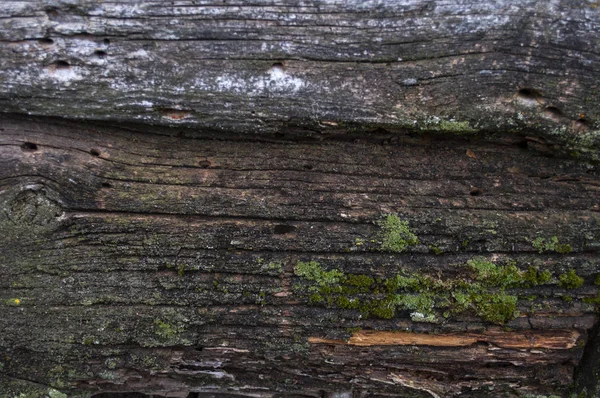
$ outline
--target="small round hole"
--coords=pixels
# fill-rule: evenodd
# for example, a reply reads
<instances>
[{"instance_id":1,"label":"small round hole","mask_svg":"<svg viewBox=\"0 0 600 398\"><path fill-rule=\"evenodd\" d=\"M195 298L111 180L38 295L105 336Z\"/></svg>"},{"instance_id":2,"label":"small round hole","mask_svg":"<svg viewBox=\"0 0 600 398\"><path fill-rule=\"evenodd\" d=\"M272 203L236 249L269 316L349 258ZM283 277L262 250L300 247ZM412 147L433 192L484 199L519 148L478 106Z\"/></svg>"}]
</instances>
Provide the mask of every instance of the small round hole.
<instances>
[{"instance_id":1,"label":"small round hole","mask_svg":"<svg viewBox=\"0 0 600 398\"><path fill-rule=\"evenodd\" d=\"M103 58L107 56L107 53L106 52L101 50L98 50L94 52L94 56L95 55L100 58Z\"/></svg>"},{"instance_id":2,"label":"small round hole","mask_svg":"<svg viewBox=\"0 0 600 398\"><path fill-rule=\"evenodd\" d=\"M206 160L203 160L199 162L199 166L204 169L210 168L212 164L210 161Z\"/></svg>"},{"instance_id":3,"label":"small round hole","mask_svg":"<svg viewBox=\"0 0 600 398\"><path fill-rule=\"evenodd\" d=\"M90 152L91 155L97 157L98 157L102 154L101 153L98 149L91 149Z\"/></svg>"},{"instance_id":4,"label":"small round hole","mask_svg":"<svg viewBox=\"0 0 600 398\"><path fill-rule=\"evenodd\" d=\"M578 118L575 123L580 127L585 127L585 128L589 127L590 123L589 120L588 120L584 118Z\"/></svg>"},{"instance_id":5,"label":"small round hole","mask_svg":"<svg viewBox=\"0 0 600 398\"><path fill-rule=\"evenodd\" d=\"M537 100L542 97L541 93L537 90L530 88L523 88L519 89L517 94L521 99L528 100Z\"/></svg>"},{"instance_id":6,"label":"small round hole","mask_svg":"<svg viewBox=\"0 0 600 398\"><path fill-rule=\"evenodd\" d=\"M296 228L296 227L290 225L280 224L279 225L275 225L274 230L274 234L285 234L293 232Z\"/></svg>"},{"instance_id":7,"label":"small round hole","mask_svg":"<svg viewBox=\"0 0 600 398\"><path fill-rule=\"evenodd\" d=\"M477 196L481 195L482 191L478 188L471 188L470 191L470 195L473 196Z\"/></svg>"},{"instance_id":8,"label":"small round hole","mask_svg":"<svg viewBox=\"0 0 600 398\"><path fill-rule=\"evenodd\" d=\"M107 182L104 182L101 184L102 188L112 188L112 185L111 184Z\"/></svg>"},{"instance_id":9,"label":"small round hole","mask_svg":"<svg viewBox=\"0 0 600 398\"><path fill-rule=\"evenodd\" d=\"M110 45L110 40L108 38L104 38L106 39L103 39L103 44L107 46Z\"/></svg>"},{"instance_id":10,"label":"small round hole","mask_svg":"<svg viewBox=\"0 0 600 398\"><path fill-rule=\"evenodd\" d=\"M38 148L37 144L30 142L24 142L21 146L22 151L25 152L34 152L38 150Z\"/></svg>"},{"instance_id":11,"label":"small round hole","mask_svg":"<svg viewBox=\"0 0 600 398\"><path fill-rule=\"evenodd\" d=\"M62 60L57 60L59 61L55 61L52 65L57 69L68 69L70 68L70 64L66 61Z\"/></svg>"},{"instance_id":12,"label":"small round hole","mask_svg":"<svg viewBox=\"0 0 600 398\"><path fill-rule=\"evenodd\" d=\"M251 114L254 115L257 113L255 111L251 111Z\"/></svg>"},{"instance_id":13,"label":"small round hole","mask_svg":"<svg viewBox=\"0 0 600 398\"><path fill-rule=\"evenodd\" d=\"M309 164L307 164L302 167L307 170L312 170L313 168L313 166Z\"/></svg>"},{"instance_id":14,"label":"small round hole","mask_svg":"<svg viewBox=\"0 0 600 398\"><path fill-rule=\"evenodd\" d=\"M59 12L58 8L54 7L47 7L45 10L46 13L49 18L55 18L59 16Z\"/></svg>"},{"instance_id":15,"label":"small round hole","mask_svg":"<svg viewBox=\"0 0 600 398\"><path fill-rule=\"evenodd\" d=\"M551 106L547 107L545 109L546 114L550 116L554 116L559 117L563 115L563 113L559 108Z\"/></svg>"},{"instance_id":16,"label":"small round hole","mask_svg":"<svg viewBox=\"0 0 600 398\"><path fill-rule=\"evenodd\" d=\"M272 68L276 68L283 69L284 67L283 63L279 62L277 62L272 64Z\"/></svg>"},{"instance_id":17,"label":"small round hole","mask_svg":"<svg viewBox=\"0 0 600 398\"><path fill-rule=\"evenodd\" d=\"M525 140L521 140L515 143L516 146L520 148L527 149L529 148L528 140L524 139Z\"/></svg>"},{"instance_id":18,"label":"small round hole","mask_svg":"<svg viewBox=\"0 0 600 398\"><path fill-rule=\"evenodd\" d=\"M41 38L43 39L39 39L38 42L41 45L50 45L54 44L54 41L52 39L48 38Z\"/></svg>"}]
</instances>

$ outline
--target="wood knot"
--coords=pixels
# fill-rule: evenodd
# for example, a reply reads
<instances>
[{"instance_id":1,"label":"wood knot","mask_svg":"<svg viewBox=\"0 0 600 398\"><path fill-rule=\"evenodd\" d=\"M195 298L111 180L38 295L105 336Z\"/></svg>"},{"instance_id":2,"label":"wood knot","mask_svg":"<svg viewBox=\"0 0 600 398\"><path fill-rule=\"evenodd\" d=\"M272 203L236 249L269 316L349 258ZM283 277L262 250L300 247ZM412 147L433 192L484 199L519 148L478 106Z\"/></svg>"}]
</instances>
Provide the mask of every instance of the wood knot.
<instances>
[{"instance_id":1,"label":"wood knot","mask_svg":"<svg viewBox=\"0 0 600 398\"><path fill-rule=\"evenodd\" d=\"M44 226L55 221L64 214L62 207L55 200L51 199L45 191L37 186L33 186L21 191L12 198L7 205L8 210L7 214L10 221L15 225L34 226Z\"/></svg>"}]
</instances>

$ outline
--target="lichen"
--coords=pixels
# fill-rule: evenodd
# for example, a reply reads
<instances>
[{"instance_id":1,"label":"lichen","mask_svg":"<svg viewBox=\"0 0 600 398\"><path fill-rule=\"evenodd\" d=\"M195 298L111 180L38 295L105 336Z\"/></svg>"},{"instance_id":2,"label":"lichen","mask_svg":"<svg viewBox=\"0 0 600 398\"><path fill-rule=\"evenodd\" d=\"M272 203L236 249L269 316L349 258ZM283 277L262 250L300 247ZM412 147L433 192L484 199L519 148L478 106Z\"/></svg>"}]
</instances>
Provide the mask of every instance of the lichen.
<instances>
[{"instance_id":1,"label":"lichen","mask_svg":"<svg viewBox=\"0 0 600 398\"><path fill-rule=\"evenodd\" d=\"M410 128L418 127L420 130L427 131L436 131L457 134L472 134L477 132L478 130L472 127L468 121L458 121L454 119L443 119L437 116L430 116L418 121L406 120L402 123Z\"/></svg>"},{"instance_id":2,"label":"lichen","mask_svg":"<svg viewBox=\"0 0 600 398\"><path fill-rule=\"evenodd\" d=\"M417 237L409 228L409 223L400 219L397 215L387 215L384 220L380 221L378 224L381 228L380 241L381 239L380 249L382 251L399 253L407 250L409 246L417 245L419 241Z\"/></svg>"},{"instance_id":3,"label":"lichen","mask_svg":"<svg viewBox=\"0 0 600 398\"><path fill-rule=\"evenodd\" d=\"M171 325L162 321L157 319L157 320L154 321L155 326L156 324L155 334L161 338L167 340L165 339L169 339L174 336L178 333L178 330Z\"/></svg>"},{"instance_id":4,"label":"lichen","mask_svg":"<svg viewBox=\"0 0 600 398\"><path fill-rule=\"evenodd\" d=\"M570 244L561 244L557 236L553 236L550 238L537 237L532 241L532 245L539 253L543 253L545 251L553 251L562 254L567 254L571 252L572 248Z\"/></svg>"},{"instance_id":5,"label":"lichen","mask_svg":"<svg viewBox=\"0 0 600 398\"><path fill-rule=\"evenodd\" d=\"M21 300L18 298L12 298L4 300L5 304L11 306L17 306L21 304Z\"/></svg>"},{"instance_id":6,"label":"lichen","mask_svg":"<svg viewBox=\"0 0 600 398\"><path fill-rule=\"evenodd\" d=\"M330 286L339 283L341 277L343 277L343 273L339 270L325 271L318 262L314 261L305 262L299 261L294 268L295 275L302 277L310 281L316 282L320 286Z\"/></svg>"},{"instance_id":7,"label":"lichen","mask_svg":"<svg viewBox=\"0 0 600 398\"><path fill-rule=\"evenodd\" d=\"M441 120L438 125L439 131L458 133L472 133L478 131L470 126L469 122L465 121L445 120Z\"/></svg>"},{"instance_id":8,"label":"lichen","mask_svg":"<svg viewBox=\"0 0 600 398\"><path fill-rule=\"evenodd\" d=\"M283 267L282 263L278 262L269 262L267 265L268 270L274 271L278 273L279 274L283 273Z\"/></svg>"}]
</instances>

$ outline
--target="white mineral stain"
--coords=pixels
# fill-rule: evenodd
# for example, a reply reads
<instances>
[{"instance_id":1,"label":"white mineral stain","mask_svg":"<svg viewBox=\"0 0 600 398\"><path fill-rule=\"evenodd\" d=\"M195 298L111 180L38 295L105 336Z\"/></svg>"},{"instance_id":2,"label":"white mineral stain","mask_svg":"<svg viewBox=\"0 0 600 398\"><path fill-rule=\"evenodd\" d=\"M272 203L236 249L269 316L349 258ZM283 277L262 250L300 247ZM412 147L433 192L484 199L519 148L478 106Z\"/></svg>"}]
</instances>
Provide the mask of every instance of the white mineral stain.
<instances>
[{"instance_id":1,"label":"white mineral stain","mask_svg":"<svg viewBox=\"0 0 600 398\"><path fill-rule=\"evenodd\" d=\"M239 93L245 93L253 95L259 95L268 92L274 92L284 94L288 93L294 94L308 85L303 79L292 76L286 72L279 66L274 66L263 76L254 76L244 77L234 74L229 74L217 77L215 82L217 91L229 91ZM196 81L196 87L203 89L211 89L212 83L201 80Z\"/></svg>"},{"instance_id":2,"label":"white mineral stain","mask_svg":"<svg viewBox=\"0 0 600 398\"><path fill-rule=\"evenodd\" d=\"M53 66L48 67L41 75L42 78L52 79L52 80L67 84L67 85L74 81L81 80L83 77L70 67L64 68Z\"/></svg>"}]
</instances>

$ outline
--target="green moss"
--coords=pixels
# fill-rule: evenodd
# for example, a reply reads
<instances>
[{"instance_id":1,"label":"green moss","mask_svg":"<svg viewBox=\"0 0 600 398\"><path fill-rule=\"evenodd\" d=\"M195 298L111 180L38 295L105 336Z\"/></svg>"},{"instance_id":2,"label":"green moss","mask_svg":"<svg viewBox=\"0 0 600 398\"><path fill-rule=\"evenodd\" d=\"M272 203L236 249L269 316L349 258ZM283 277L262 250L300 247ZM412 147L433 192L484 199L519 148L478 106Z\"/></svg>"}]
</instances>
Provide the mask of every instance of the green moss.
<instances>
[{"instance_id":1,"label":"green moss","mask_svg":"<svg viewBox=\"0 0 600 398\"><path fill-rule=\"evenodd\" d=\"M523 275L514 264L510 264L503 266L499 266L492 262L483 258L477 258L468 261L467 264L475 273L475 279L479 281L484 281L488 286L503 287L515 287L523 283Z\"/></svg>"},{"instance_id":2,"label":"green moss","mask_svg":"<svg viewBox=\"0 0 600 398\"><path fill-rule=\"evenodd\" d=\"M483 258L475 258L477 259L468 260L467 265L473 269L476 273L476 279L482 280L483 279L487 279L496 275L498 271L498 267L494 263Z\"/></svg>"},{"instance_id":3,"label":"green moss","mask_svg":"<svg viewBox=\"0 0 600 398\"><path fill-rule=\"evenodd\" d=\"M277 261L272 261L267 263L266 264L264 259L262 258L258 258L256 263L260 265L260 270L270 274L276 273L278 274L282 274L284 270L283 268L283 264L282 263Z\"/></svg>"},{"instance_id":4,"label":"green moss","mask_svg":"<svg viewBox=\"0 0 600 398\"><path fill-rule=\"evenodd\" d=\"M585 303L596 305L600 305L600 293L599 293L594 297L586 297L581 300Z\"/></svg>"},{"instance_id":5,"label":"green moss","mask_svg":"<svg viewBox=\"0 0 600 398\"><path fill-rule=\"evenodd\" d=\"M179 276L183 276L187 267L188 266L184 263L177 265L177 271Z\"/></svg>"},{"instance_id":6,"label":"green moss","mask_svg":"<svg viewBox=\"0 0 600 398\"><path fill-rule=\"evenodd\" d=\"M457 265L465 270L453 278L446 278L442 275L433 276L424 274L403 272L387 278L377 278L368 275L346 274L336 269L326 270L316 261L298 262L294 270L305 282L296 289L297 292L305 292L310 304L343 309L358 310L365 317L373 316L388 319L394 317L397 311L407 311L414 322L440 322L440 319L464 313L474 314L491 323L504 324L518 316L517 305L519 298L509 290L549 283L553 280L552 272L531 266L525 271L519 270L514 263L508 262L500 265L481 257L469 260L466 264ZM560 276L560 286L564 288L575 288L581 286L583 280L572 270ZM584 301L596 304L596 298L591 298ZM532 300L536 297L524 296L522 300Z\"/></svg>"},{"instance_id":7,"label":"green moss","mask_svg":"<svg viewBox=\"0 0 600 398\"><path fill-rule=\"evenodd\" d=\"M567 254L571 252L572 252L572 248L570 244L557 244L555 247L555 251L558 253L563 254Z\"/></svg>"},{"instance_id":8,"label":"green moss","mask_svg":"<svg viewBox=\"0 0 600 398\"><path fill-rule=\"evenodd\" d=\"M600 286L600 274L596 276L594 283L595 285Z\"/></svg>"},{"instance_id":9,"label":"green moss","mask_svg":"<svg viewBox=\"0 0 600 398\"><path fill-rule=\"evenodd\" d=\"M400 253L406 251L409 246L413 246L419 243L417 236L410 231L408 221L403 221L396 215L388 215L386 218L378 223L382 230L380 238L381 242L380 249L383 251Z\"/></svg>"},{"instance_id":10,"label":"green moss","mask_svg":"<svg viewBox=\"0 0 600 398\"><path fill-rule=\"evenodd\" d=\"M96 340L92 337L86 337L85 339L84 337L83 344L86 345L90 345L94 344L94 340Z\"/></svg>"},{"instance_id":11,"label":"green moss","mask_svg":"<svg viewBox=\"0 0 600 398\"><path fill-rule=\"evenodd\" d=\"M495 292L488 291L489 288L515 283L516 266L501 267L478 258L470 263L469 267L476 270L475 281L444 280L425 275L411 275L401 274L388 278L374 278L367 275L345 274L338 270L325 271L318 262L298 262L294 272L310 283L306 287L309 303L315 305L323 305L345 309L357 309L365 317L373 316L388 319L394 317L397 310L409 311L414 322L439 322L439 311L458 313L466 311L473 311L486 320L495 323L503 323L515 316L516 296L505 295L503 291ZM448 292L455 290L455 295L451 296Z\"/></svg>"},{"instance_id":12,"label":"green moss","mask_svg":"<svg viewBox=\"0 0 600 398\"><path fill-rule=\"evenodd\" d=\"M561 244L557 236L552 237L547 239L546 238L538 237L532 241L532 245L539 253L543 253L545 251L553 251L562 254L567 254L571 252L572 248L570 244Z\"/></svg>"},{"instance_id":13,"label":"green moss","mask_svg":"<svg viewBox=\"0 0 600 398\"><path fill-rule=\"evenodd\" d=\"M417 311L423 313L430 313L434 308L435 303L434 299L431 294L416 294L396 295L396 304L400 306L401 308L413 311Z\"/></svg>"},{"instance_id":14,"label":"green moss","mask_svg":"<svg viewBox=\"0 0 600 398\"><path fill-rule=\"evenodd\" d=\"M544 395L537 395L531 394L527 394L522 397L523 398L560 398L559 396L553 395L548 396Z\"/></svg>"},{"instance_id":15,"label":"green moss","mask_svg":"<svg viewBox=\"0 0 600 398\"><path fill-rule=\"evenodd\" d=\"M266 300L266 294L264 291L260 291L256 299L256 304L258 304L262 306L266 305L267 301Z\"/></svg>"},{"instance_id":16,"label":"green moss","mask_svg":"<svg viewBox=\"0 0 600 398\"><path fill-rule=\"evenodd\" d=\"M436 255L440 255L444 253L444 251L440 249L435 245L429 245L429 250Z\"/></svg>"},{"instance_id":17,"label":"green moss","mask_svg":"<svg viewBox=\"0 0 600 398\"><path fill-rule=\"evenodd\" d=\"M472 127L469 122L465 121L457 121L454 119L444 120L439 117L435 116L431 116L423 120L419 128L423 130L444 132L458 134L472 134L478 131ZM413 123L409 121L410 127L413 127Z\"/></svg>"},{"instance_id":18,"label":"green moss","mask_svg":"<svg viewBox=\"0 0 600 398\"><path fill-rule=\"evenodd\" d=\"M574 289L578 288L582 286L584 282L583 278L578 276L575 271L572 269L566 273L559 276L559 285L566 289Z\"/></svg>"},{"instance_id":19,"label":"green moss","mask_svg":"<svg viewBox=\"0 0 600 398\"><path fill-rule=\"evenodd\" d=\"M495 294L484 294L476 296L474 302L477 315L481 316L485 320L492 323L503 324L519 315L517 311L516 311L517 297L513 295L509 295L503 292Z\"/></svg>"},{"instance_id":20,"label":"green moss","mask_svg":"<svg viewBox=\"0 0 600 398\"><path fill-rule=\"evenodd\" d=\"M547 283L552 279L552 275L550 271L546 270L541 272L536 268L531 265L526 272L522 274L523 282L524 286L531 287Z\"/></svg>"},{"instance_id":21,"label":"green moss","mask_svg":"<svg viewBox=\"0 0 600 398\"><path fill-rule=\"evenodd\" d=\"M358 288L358 292L368 292L370 288L373 284L375 282L374 278L366 275L360 275L350 274L345 277L345 284Z\"/></svg>"},{"instance_id":22,"label":"green moss","mask_svg":"<svg viewBox=\"0 0 600 398\"><path fill-rule=\"evenodd\" d=\"M568 295L565 295L561 297L563 301L570 303L573 301L573 297Z\"/></svg>"},{"instance_id":23,"label":"green moss","mask_svg":"<svg viewBox=\"0 0 600 398\"><path fill-rule=\"evenodd\" d=\"M49 389L47 395L51 398L66 398L69 397L65 394L57 390L53 389Z\"/></svg>"}]
</instances>

